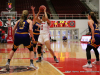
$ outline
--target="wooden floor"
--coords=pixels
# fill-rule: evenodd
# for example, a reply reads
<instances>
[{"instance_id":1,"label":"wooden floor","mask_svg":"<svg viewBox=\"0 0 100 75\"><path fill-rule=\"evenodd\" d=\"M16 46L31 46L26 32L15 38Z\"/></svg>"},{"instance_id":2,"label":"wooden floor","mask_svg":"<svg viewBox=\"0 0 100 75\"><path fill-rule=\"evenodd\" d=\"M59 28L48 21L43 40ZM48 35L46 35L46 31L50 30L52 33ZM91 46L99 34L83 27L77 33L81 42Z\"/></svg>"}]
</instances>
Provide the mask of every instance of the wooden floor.
<instances>
[{"instance_id":1,"label":"wooden floor","mask_svg":"<svg viewBox=\"0 0 100 75\"><path fill-rule=\"evenodd\" d=\"M60 62L64 61L65 57L67 60L67 58L71 59L71 57L74 61L74 58L79 59L86 59L86 44L79 43L81 42L79 41L66 41L68 42L56 41L58 42L53 42L51 43L51 47L55 53ZM0 74L1 75L62 75L66 74L67 75L66 72L62 72L62 71L58 69L60 68L64 68L60 66L58 67L56 67L54 66L59 64L55 63L53 59L51 58L53 58L49 52L49 51L45 49L46 51L46 53L44 53L44 58L42 62L40 63L36 63L37 58L35 59L34 60L34 65L39 68L36 70L31 71L17 72L4 73ZM18 50L15 53L11 61L10 67L11 66L29 66L30 64L29 53L28 49L24 48L26 49L24 49L23 45L20 45ZM5 66L8 56L8 55L11 50L13 44L1 43L0 44L0 67ZM95 56L93 50L91 53L92 59L95 59ZM100 52L100 49L97 50ZM63 66L66 64L62 64ZM0 70L1 72L1 68ZM94 75L96 75L95 73ZM53 65L54 64L56 65Z\"/></svg>"}]
</instances>

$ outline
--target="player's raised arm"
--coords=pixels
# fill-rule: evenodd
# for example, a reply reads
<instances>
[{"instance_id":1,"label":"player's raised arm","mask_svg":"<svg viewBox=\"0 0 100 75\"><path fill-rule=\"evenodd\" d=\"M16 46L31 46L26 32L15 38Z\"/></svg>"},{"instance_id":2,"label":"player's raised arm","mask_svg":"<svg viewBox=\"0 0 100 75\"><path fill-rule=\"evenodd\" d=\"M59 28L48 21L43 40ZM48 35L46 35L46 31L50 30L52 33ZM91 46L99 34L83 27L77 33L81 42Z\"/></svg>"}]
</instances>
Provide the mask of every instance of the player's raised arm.
<instances>
[{"instance_id":1,"label":"player's raised arm","mask_svg":"<svg viewBox=\"0 0 100 75\"><path fill-rule=\"evenodd\" d=\"M34 12L35 7L31 6L31 7L33 14L33 25L34 25L36 21L35 16L35 10Z\"/></svg>"},{"instance_id":2,"label":"player's raised arm","mask_svg":"<svg viewBox=\"0 0 100 75\"><path fill-rule=\"evenodd\" d=\"M30 20L28 20L29 26L29 31L32 38L32 41L35 41L33 36L32 25L32 21Z\"/></svg>"},{"instance_id":3,"label":"player's raised arm","mask_svg":"<svg viewBox=\"0 0 100 75\"><path fill-rule=\"evenodd\" d=\"M44 14L47 22L50 27L50 23L51 23L49 19L48 18L46 11L46 6L44 9Z\"/></svg>"},{"instance_id":4,"label":"player's raised arm","mask_svg":"<svg viewBox=\"0 0 100 75\"><path fill-rule=\"evenodd\" d=\"M39 8L39 13L38 11L37 15L35 19L39 21L39 23L41 23L43 22L39 19L38 18L41 11L40 10Z\"/></svg>"}]
</instances>

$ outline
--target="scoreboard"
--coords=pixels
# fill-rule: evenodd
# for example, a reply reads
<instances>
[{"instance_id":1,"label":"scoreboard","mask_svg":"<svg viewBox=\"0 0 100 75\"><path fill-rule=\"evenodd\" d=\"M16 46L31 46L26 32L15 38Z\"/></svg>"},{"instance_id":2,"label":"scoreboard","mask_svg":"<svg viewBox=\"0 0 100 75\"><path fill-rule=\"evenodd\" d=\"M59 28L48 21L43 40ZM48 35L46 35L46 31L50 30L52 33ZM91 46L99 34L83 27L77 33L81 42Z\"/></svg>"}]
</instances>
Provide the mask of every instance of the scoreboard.
<instances>
[{"instance_id":1,"label":"scoreboard","mask_svg":"<svg viewBox=\"0 0 100 75\"><path fill-rule=\"evenodd\" d=\"M10 10L12 9L12 3L11 2L7 2L7 9Z\"/></svg>"}]
</instances>

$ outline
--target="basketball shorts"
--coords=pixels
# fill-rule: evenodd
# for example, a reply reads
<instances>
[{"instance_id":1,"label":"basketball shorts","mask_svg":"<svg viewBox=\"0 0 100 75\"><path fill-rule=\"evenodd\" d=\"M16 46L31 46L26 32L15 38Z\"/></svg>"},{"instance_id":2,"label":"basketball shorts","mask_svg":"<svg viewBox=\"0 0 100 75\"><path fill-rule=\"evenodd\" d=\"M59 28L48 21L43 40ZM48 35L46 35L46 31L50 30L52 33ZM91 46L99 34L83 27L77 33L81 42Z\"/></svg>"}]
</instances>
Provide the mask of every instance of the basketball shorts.
<instances>
[{"instance_id":1,"label":"basketball shorts","mask_svg":"<svg viewBox=\"0 0 100 75\"><path fill-rule=\"evenodd\" d=\"M99 45L100 47L100 35L99 34L95 34L94 37L95 38L95 42L93 44L92 39L92 37L90 40L88 44L86 44L92 47L97 48Z\"/></svg>"},{"instance_id":2,"label":"basketball shorts","mask_svg":"<svg viewBox=\"0 0 100 75\"><path fill-rule=\"evenodd\" d=\"M39 35L33 35L36 42L37 40L38 42L38 39Z\"/></svg>"},{"instance_id":3,"label":"basketball shorts","mask_svg":"<svg viewBox=\"0 0 100 75\"><path fill-rule=\"evenodd\" d=\"M41 42L39 43L43 44L47 41L50 40L49 36L49 32L48 34L41 34L39 35L38 42Z\"/></svg>"},{"instance_id":4,"label":"basketball shorts","mask_svg":"<svg viewBox=\"0 0 100 75\"><path fill-rule=\"evenodd\" d=\"M16 33L14 37L14 45L16 48L21 44L23 44L25 47L30 48L31 48L31 43L29 34L18 34Z\"/></svg>"}]
</instances>

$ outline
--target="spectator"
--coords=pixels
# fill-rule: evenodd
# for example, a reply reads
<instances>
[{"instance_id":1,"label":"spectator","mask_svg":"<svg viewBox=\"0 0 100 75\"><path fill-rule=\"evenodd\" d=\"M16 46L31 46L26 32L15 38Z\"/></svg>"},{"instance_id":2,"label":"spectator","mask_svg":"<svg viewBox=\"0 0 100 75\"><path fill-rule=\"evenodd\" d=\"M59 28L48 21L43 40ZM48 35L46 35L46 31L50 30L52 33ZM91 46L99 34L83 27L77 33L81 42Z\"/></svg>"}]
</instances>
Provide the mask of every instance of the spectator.
<instances>
[{"instance_id":1,"label":"spectator","mask_svg":"<svg viewBox=\"0 0 100 75\"><path fill-rule=\"evenodd\" d=\"M63 42L67 42L67 37L65 35L63 38Z\"/></svg>"},{"instance_id":2,"label":"spectator","mask_svg":"<svg viewBox=\"0 0 100 75\"><path fill-rule=\"evenodd\" d=\"M1 44L2 43L6 43L7 42L5 38L5 34L2 34Z\"/></svg>"}]
</instances>

